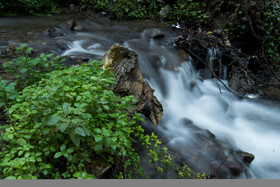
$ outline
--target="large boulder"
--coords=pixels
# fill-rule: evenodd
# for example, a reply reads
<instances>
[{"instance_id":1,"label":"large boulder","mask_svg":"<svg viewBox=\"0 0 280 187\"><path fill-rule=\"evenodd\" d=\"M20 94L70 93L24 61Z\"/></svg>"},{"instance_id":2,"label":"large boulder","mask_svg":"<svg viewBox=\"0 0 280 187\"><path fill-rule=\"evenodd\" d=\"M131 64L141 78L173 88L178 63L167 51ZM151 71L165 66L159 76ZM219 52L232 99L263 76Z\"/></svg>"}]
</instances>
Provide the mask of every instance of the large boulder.
<instances>
[{"instance_id":1,"label":"large boulder","mask_svg":"<svg viewBox=\"0 0 280 187\"><path fill-rule=\"evenodd\" d=\"M130 50L126 47L124 47L118 44L114 44L110 49L104 56L103 60L105 63L103 68L112 68L114 75L116 79L116 84L112 86L112 90L116 93L122 96L134 95L138 102L136 106L136 111L143 114L151 120L153 124L157 126L158 123L163 115L163 109L161 104L153 94L154 90L150 86L148 82L144 80L142 73L139 66L138 59L138 55L134 52Z\"/></svg>"}]
</instances>

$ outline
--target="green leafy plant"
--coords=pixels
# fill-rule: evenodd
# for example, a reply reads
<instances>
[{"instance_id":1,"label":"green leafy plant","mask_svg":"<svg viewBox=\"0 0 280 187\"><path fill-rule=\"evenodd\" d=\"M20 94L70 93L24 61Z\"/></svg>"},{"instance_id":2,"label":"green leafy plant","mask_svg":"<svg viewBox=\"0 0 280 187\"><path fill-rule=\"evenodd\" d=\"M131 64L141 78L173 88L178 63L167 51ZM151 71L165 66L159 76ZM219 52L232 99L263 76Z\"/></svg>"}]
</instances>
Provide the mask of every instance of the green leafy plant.
<instances>
[{"instance_id":1,"label":"green leafy plant","mask_svg":"<svg viewBox=\"0 0 280 187\"><path fill-rule=\"evenodd\" d=\"M182 21L194 22L198 22L202 23L206 21L206 18L208 18L208 14L203 8L207 7L205 3L197 2L193 0L177 0L177 1L173 6L173 7L170 12L169 15L170 18L175 20Z\"/></svg>"},{"instance_id":2,"label":"green leafy plant","mask_svg":"<svg viewBox=\"0 0 280 187\"><path fill-rule=\"evenodd\" d=\"M280 48L280 35L279 31L280 23L280 7L279 2L270 1L266 1L265 21L266 35L264 43L265 52L264 56L265 55L273 66L276 67L280 68L280 64L279 66L280 60L279 50Z\"/></svg>"},{"instance_id":3,"label":"green leafy plant","mask_svg":"<svg viewBox=\"0 0 280 187\"><path fill-rule=\"evenodd\" d=\"M39 57L35 58L30 57L30 55L33 49L24 44L19 47L16 48L16 52L19 56L19 57L7 63L3 64L4 69L9 73L14 73L15 75L15 81L17 84L17 88L18 86L20 90L26 86L31 85L38 81L45 76L45 74L54 70L65 68L65 65L62 64L63 61L60 56L53 57L53 54L48 54L46 55L42 53Z\"/></svg>"},{"instance_id":4,"label":"green leafy plant","mask_svg":"<svg viewBox=\"0 0 280 187\"><path fill-rule=\"evenodd\" d=\"M14 82L8 83L8 81L6 80L2 80L1 76L0 78L0 109L4 109L6 107L10 106L15 100L17 96L17 92L15 88L16 84Z\"/></svg>"},{"instance_id":5,"label":"green leafy plant","mask_svg":"<svg viewBox=\"0 0 280 187\"><path fill-rule=\"evenodd\" d=\"M53 167L47 168L43 166L47 165L53 166L63 158L67 159L66 166L76 165L78 171L82 170L78 156L87 152L88 156L83 165L91 160L88 159L95 154L109 154L118 157L130 157L133 153L131 133L133 132L132 127L139 118L138 113L129 117L128 107L134 107L130 103L135 101L132 96L120 98L111 91L108 87L115 82L113 78L108 77L109 72L101 69L103 63L95 61L89 64L53 72L46 74L46 78L34 85L25 87L22 92L17 98L17 103L11 106L9 111L16 125L17 132L15 132L9 127L5 127L5 133L1 134L1 140L9 142L9 147L13 150L11 153L9 148L3 148L1 155L2 162L0 166L6 166L3 172L5 177L14 176L18 178L21 176L42 178L51 173L55 173ZM59 176L62 177L64 172L59 172Z\"/></svg>"},{"instance_id":6,"label":"green leafy plant","mask_svg":"<svg viewBox=\"0 0 280 187\"><path fill-rule=\"evenodd\" d=\"M39 15L37 14L42 14L59 13L60 11L57 7L53 0L16 0L12 1L1 1L0 4L0 15L5 15L12 16L20 14L26 14L24 13Z\"/></svg>"},{"instance_id":7,"label":"green leafy plant","mask_svg":"<svg viewBox=\"0 0 280 187\"><path fill-rule=\"evenodd\" d=\"M241 4L237 3L235 6L238 8L237 15L233 14L232 17L236 17L234 21L230 22L230 25L226 28L223 30L224 34L230 37L230 39L238 39L243 36L247 33L248 25L249 24L248 19L245 13L241 8L240 10Z\"/></svg>"},{"instance_id":8,"label":"green leafy plant","mask_svg":"<svg viewBox=\"0 0 280 187\"><path fill-rule=\"evenodd\" d=\"M110 10L116 18L117 19L127 19L129 14L131 13L134 8L136 8L136 4L130 1L124 0L120 0L114 3L110 6Z\"/></svg>"},{"instance_id":9,"label":"green leafy plant","mask_svg":"<svg viewBox=\"0 0 280 187\"><path fill-rule=\"evenodd\" d=\"M116 178L131 178L134 169L140 176L144 176L142 169L139 165L140 157L133 147L135 140L140 141L148 150L151 163L163 162L163 167L158 168L159 173L166 169L172 168L178 171L178 177L195 178L203 178L205 175L197 174L187 167L180 168L172 163L172 158L168 156L166 148L161 148L159 138L153 134L145 135L139 121L143 121L139 113L132 112L135 108L136 99L132 96L121 97L113 93L110 88L114 81L111 69L103 69L103 62L95 61L89 63L62 69L58 58L50 59L50 55L41 54L39 61L45 62L39 72L36 68L41 67L40 63L33 66L28 66L29 71L18 72L21 68L25 68L26 64L32 64L35 59L25 56L33 50L22 45L19 49L22 53L14 63L10 63L6 68L10 68L17 63L21 64L15 70L16 75L20 75L16 81L22 80L23 89L16 88L16 82L9 83L5 80L0 80L0 108L6 111L8 117L5 124L0 127L0 178L11 179L67 179L71 178L82 179L92 179L96 178L90 170L96 157L100 158L111 165L120 164L119 172ZM27 79L27 72L33 75ZM52 64L46 67L45 63ZM34 73L31 67L35 68ZM18 59L23 59L23 63Z\"/></svg>"}]
</instances>

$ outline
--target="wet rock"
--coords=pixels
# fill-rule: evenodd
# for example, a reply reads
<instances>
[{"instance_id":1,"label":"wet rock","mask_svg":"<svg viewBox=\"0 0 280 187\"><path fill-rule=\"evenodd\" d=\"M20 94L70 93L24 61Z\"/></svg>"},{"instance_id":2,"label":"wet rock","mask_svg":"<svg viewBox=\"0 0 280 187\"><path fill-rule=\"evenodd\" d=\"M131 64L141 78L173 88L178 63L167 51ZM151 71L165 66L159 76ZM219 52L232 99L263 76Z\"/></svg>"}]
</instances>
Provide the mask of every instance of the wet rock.
<instances>
[{"instance_id":1,"label":"wet rock","mask_svg":"<svg viewBox=\"0 0 280 187\"><path fill-rule=\"evenodd\" d=\"M65 35L61 32L55 30L57 29L52 28L50 29L48 29L43 32L46 36L53 37L57 37Z\"/></svg>"},{"instance_id":2,"label":"wet rock","mask_svg":"<svg viewBox=\"0 0 280 187\"><path fill-rule=\"evenodd\" d=\"M136 106L136 111L142 113L150 119L154 125L157 125L163 115L163 109L161 104L153 94L154 90L150 86L148 82L144 81L142 73L139 67L138 56L135 52L131 51L126 47L124 47L118 44L114 44L110 49L104 56L103 60L105 63L104 68L110 68L114 71L114 75L116 79L116 84L112 86L112 90L114 90L114 92L123 96L134 95L138 102Z\"/></svg>"},{"instance_id":3,"label":"wet rock","mask_svg":"<svg viewBox=\"0 0 280 187\"><path fill-rule=\"evenodd\" d=\"M0 32L1 34L6 33L8 33L8 31L6 30L0 30Z\"/></svg>"},{"instance_id":4,"label":"wet rock","mask_svg":"<svg viewBox=\"0 0 280 187\"><path fill-rule=\"evenodd\" d=\"M145 30L144 31L144 35L145 35L151 38L155 39L159 39L164 37L164 33L160 30L156 28L150 28Z\"/></svg>"},{"instance_id":5,"label":"wet rock","mask_svg":"<svg viewBox=\"0 0 280 187\"><path fill-rule=\"evenodd\" d=\"M180 57L181 55L184 61L189 61L190 59L190 58L189 54L182 50L180 50L179 53Z\"/></svg>"},{"instance_id":6,"label":"wet rock","mask_svg":"<svg viewBox=\"0 0 280 187\"><path fill-rule=\"evenodd\" d=\"M252 79L250 79L249 74L245 71L240 70L240 68L236 67L232 70L232 71L229 77L229 84L231 88L235 90L244 95L249 92L253 92L254 88L254 83Z\"/></svg>"},{"instance_id":7,"label":"wet rock","mask_svg":"<svg viewBox=\"0 0 280 187\"><path fill-rule=\"evenodd\" d=\"M223 140L216 139L214 134L207 129L203 129L199 127L193 122L187 118L180 120L180 124L188 130L191 136L190 140L184 143L179 142L168 148L176 151L184 149L186 150L185 152L181 152L183 160L180 161L188 164L189 166L194 168L194 170L198 171L202 171L210 175L215 178L234 178L238 177L241 173L245 172L249 167L254 158L254 155L240 150L235 149L230 142ZM197 141L190 141L194 139ZM193 151L188 151L190 149Z\"/></svg>"},{"instance_id":8,"label":"wet rock","mask_svg":"<svg viewBox=\"0 0 280 187\"><path fill-rule=\"evenodd\" d=\"M236 154L239 155L243 162L248 165L252 163L251 162L255 159L255 156L252 154L247 152L241 151L236 151Z\"/></svg>"},{"instance_id":9,"label":"wet rock","mask_svg":"<svg viewBox=\"0 0 280 187\"><path fill-rule=\"evenodd\" d=\"M74 29L77 25L75 20L73 19L68 21L67 20L67 25L68 25L70 30L74 30Z\"/></svg>"},{"instance_id":10,"label":"wet rock","mask_svg":"<svg viewBox=\"0 0 280 187\"><path fill-rule=\"evenodd\" d=\"M80 25L78 25L74 27L74 30L76 31L80 31L84 28Z\"/></svg>"},{"instance_id":11,"label":"wet rock","mask_svg":"<svg viewBox=\"0 0 280 187\"><path fill-rule=\"evenodd\" d=\"M275 86L269 86L265 87L261 89L264 95L263 97L266 99L267 99L280 102L280 88Z\"/></svg>"},{"instance_id":12,"label":"wet rock","mask_svg":"<svg viewBox=\"0 0 280 187\"><path fill-rule=\"evenodd\" d=\"M0 40L0 46L4 46L8 45L8 41Z\"/></svg>"},{"instance_id":13,"label":"wet rock","mask_svg":"<svg viewBox=\"0 0 280 187\"><path fill-rule=\"evenodd\" d=\"M190 88L192 89L196 87L197 85L198 84L194 81L193 80L190 84Z\"/></svg>"},{"instance_id":14,"label":"wet rock","mask_svg":"<svg viewBox=\"0 0 280 187\"><path fill-rule=\"evenodd\" d=\"M77 10L74 4L70 4L69 7L71 13L76 13L77 11Z\"/></svg>"},{"instance_id":15,"label":"wet rock","mask_svg":"<svg viewBox=\"0 0 280 187\"><path fill-rule=\"evenodd\" d=\"M68 41L64 40L58 40L57 42L56 40L56 45L63 51L67 49L68 49Z\"/></svg>"},{"instance_id":16,"label":"wet rock","mask_svg":"<svg viewBox=\"0 0 280 187\"><path fill-rule=\"evenodd\" d=\"M112 167L108 162L103 159L102 159L97 156L93 161L86 166L88 173L92 174L98 178L103 178L110 169Z\"/></svg>"}]
</instances>

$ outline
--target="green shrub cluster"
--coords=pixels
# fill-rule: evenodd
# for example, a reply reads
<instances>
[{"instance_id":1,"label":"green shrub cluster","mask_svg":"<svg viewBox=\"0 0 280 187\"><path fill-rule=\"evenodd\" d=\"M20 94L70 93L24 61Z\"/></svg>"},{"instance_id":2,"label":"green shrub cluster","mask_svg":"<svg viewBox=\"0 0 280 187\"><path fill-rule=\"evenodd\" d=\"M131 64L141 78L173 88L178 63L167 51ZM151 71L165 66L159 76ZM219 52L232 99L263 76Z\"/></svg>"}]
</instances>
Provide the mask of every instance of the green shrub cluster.
<instances>
[{"instance_id":1,"label":"green shrub cluster","mask_svg":"<svg viewBox=\"0 0 280 187\"><path fill-rule=\"evenodd\" d=\"M274 66L275 64L278 68L280 67L279 62L280 64L280 57L279 53L280 49L280 34L279 30L280 26L280 2L270 1L266 1L265 21L265 25L266 35L264 43L265 53L265 55Z\"/></svg>"},{"instance_id":2,"label":"green shrub cluster","mask_svg":"<svg viewBox=\"0 0 280 187\"><path fill-rule=\"evenodd\" d=\"M5 1L0 1L0 15L8 15L8 16L20 14L46 14L59 13L59 10L57 6L54 2L54 0L8 0L3 0Z\"/></svg>"},{"instance_id":3,"label":"green shrub cluster","mask_svg":"<svg viewBox=\"0 0 280 187\"><path fill-rule=\"evenodd\" d=\"M174 20L201 23L205 22L208 17L208 15L207 10L206 12L207 7L205 3L198 2L193 0L177 0L177 1L173 6L169 14L169 19L173 19Z\"/></svg>"},{"instance_id":4,"label":"green shrub cluster","mask_svg":"<svg viewBox=\"0 0 280 187\"><path fill-rule=\"evenodd\" d=\"M148 3L146 1L128 0L92 0L88 1L84 0L75 0L71 2L77 5L75 6L81 6L87 3L87 7L91 10L93 9L96 11L105 11L109 12L112 17L119 20L127 19L132 20L154 19L159 18L159 13L166 4L161 0L153 0ZM0 2L0 15L34 14L59 13L59 4L60 6L65 2L58 0L16 0L12 1L6 1ZM204 22L208 16L206 9L206 4L200 2L196 0L176 0L171 7L170 11L165 19L168 20L175 20L183 22Z\"/></svg>"},{"instance_id":5,"label":"green shrub cluster","mask_svg":"<svg viewBox=\"0 0 280 187\"><path fill-rule=\"evenodd\" d=\"M249 25L248 18L246 16L245 12L241 9L238 10L240 11L236 12L237 14L238 15L233 14L232 16L238 16L235 19L237 20L233 22L230 22L230 26L229 24L228 27L223 30L223 31L226 35L230 37L230 39L239 39L247 33L248 26L246 25ZM234 6L236 6L236 8L241 7L241 4L238 3ZM235 23L238 22L238 24Z\"/></svg>"},{"instance_id":6,"label":"green shrub cluster","mask_svg":"<svg viewBox=\"0 0 280 187\"><path fill-rule=\"evenodd\" d=\"M161 148L159 138L153 134L145 135L139 121L143 121L139 113L131 112L135 110L136 99L132 96L121 97L113 93L110 88L114 81L112 70L103 69L103 62L97 61L67 68L61 65L61 60L57 57L52 58L52 55L41 54L39 58L29 58L32 49L26 46L22 46L16 49L21 56L5 65L5 70L15 73L15 82L0 79L0 112L6 116L6 123L0 127L0 178L11 179L62 179L79 178L91 179L96 178L89 169L93 164L96 157L101 158L110 165L118 164L121 169L115 177L122 178L130 178L133 168L139 175L144 176L139 165L140 157L132 146L136 140L149 150L149 155L153 163L161 162L163 166L158 168L159 173L170 167L178 171L178 177L193 178L205 178L204 174L195 173L186 166L182 168L173 165L165 147Z\"/></svg>"},{"instance_id":7,"label":"green shrub cluster","mask_svg":"<svg viewBox=\"0 0 280 187\"><path fill-rule=\"evenodd\" d=\"M142 3L135 0L130 1L126 0L91 0L92 4L94 8L98 11L109 10L112 16L119 20L124 19L139 19L137 20L146 19L155 19L159 17L159 11L166 5L160 0L153 0L149 3ZM192 22L204 22L208 16L207 12L205 11L206 7L206 4L193 0L177 0L171 7L170 11L166 18L168 20L175 20L185 22L183 21Z\"/></svg>"}]
</instances>

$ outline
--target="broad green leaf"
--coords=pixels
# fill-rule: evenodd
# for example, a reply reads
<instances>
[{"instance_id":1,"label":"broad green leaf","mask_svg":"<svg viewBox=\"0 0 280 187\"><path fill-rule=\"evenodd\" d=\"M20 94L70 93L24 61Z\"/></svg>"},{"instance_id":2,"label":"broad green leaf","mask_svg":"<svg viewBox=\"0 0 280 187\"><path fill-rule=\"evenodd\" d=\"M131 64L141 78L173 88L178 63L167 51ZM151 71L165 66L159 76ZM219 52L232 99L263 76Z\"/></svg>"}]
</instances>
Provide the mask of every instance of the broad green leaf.
<instances>
[{"instance_id":1,"label":"broad green leaf","mask_svg":"<svg viewBox=\"0 0 280 187\"><path fill-rule=\"evenodd\" d=\"M81 175L81 173L79 172L75 172L73 175L73 177L80 177Z\"/></svg>"},{"instance_id":2,"label":"broad green leaf","mask_svg":"<svg viewBox=\"0 0 280 187\"><path fill-rule=\"evenodd\" d=\"M27 142L23 139L18 139L17 142L19 145L24 146L26 143Z\"/></svg>"},{"instance_id":3,"label":"broad green leaf","mask_svg":"<svg viewBox=\"0 0 280 187\"><path fill-rule=\"evenodd\" d=\"M90 136L90 134L86 128L84 127L83 126L84 131L87 136Z\"/></svg>"},{"instance_id":4,"label":"broad green leaf","mask_svg":"<svg viewBox=\"0 0 280 187\"><path fill-rule=\"evenodd\" d=\"M30 153L28 152L23 156L26 158L28 158L30 155Z\"/></svg>"},{"instance_id":5,"label":"broad green leaf","mask_svg":"<svg viewBox=\"0 0 280 187\"><path fill-rule=\"evenodd\" d=\"M102 150L102 145L98 144L96 144L93 146L93 150L94 149L96 153L100 153Z\"/></svg>"},{"instance_id":6,"label":"broad green leaf","mask_svg":"<svg viewBox=\"0 0 280 187\"><path fill-rule=\"evenodd\" d=\"M101 129L97 128L95 128L94 131L98 133L101 133L102 132Z\"/></svg>"},{"instance_id":7,"label":"broad green leaf","mask_svg":"<svg viewBox=\"0 0 280 187\"><path fill-rule=\"evenodd\" d=\"M104 109L109 110L110 109L107 105L103 105Z\"/></svg>"},{"instance_id":8,"label":"broad green leaf","mask_svg":"<svg viewBox=\"0 0 280 187\"><path fill-rule=\"evenodd\" d=\"M104 136L110 136L111 133L110 130L106 129L103 131Z\"/></svg>"},{"instance_id":9,"label":"broad green leaf","mask_svg":"<svg viewBox=\"0 0 280 187\"><path fill-rule=\"evenodd\" d=\"M76 136L75 134L71 133L70 136L71 139L74 144L78 147L80 144L80 137Z\"/></svg>"},{"instance_id":10,"label":"broad green leaf","mask_svg":"<svg viewBox=\"0 0 280 187\"><path fill-rule=\"evenodd\" d=\"M79 127L75 129L75 132L80 135L82 136L86 136L84 130L81 128Z\"/></svg>"},{"instance_id":11,"label":"broad green leaf","mask_svg":"<svg viewBox=\"0 0 280 187\"><path fill-rule=\"evenodd\" d=\"M4 179L10 179L11 180L18 179L14 176L9 176Z\"/></svg>"},{"instance_id":12,"label":"broad green leaf","mask_svg":"<svg viewBox=\"0 0 280 187\"><path fill-rule=\"evenodd\" d=\"M72 147L70 148L68 148L67 151L69 154L73 152L74 152L74 148Z\"/></svg>"},{"instance_id":13,"label":"broad green leaf","mask_svg":"<svg viewBox=\"0 0 280 187\"><path fill-rule=\"evenodd\" d=\"M65 102L64 104L63 102L63 110L66 115L68 115L70 112L70 105L69 104Z\"/></svg>"},{"instance_id":14,"label":"broad green leaf","mask_svg":"<svg viewBox=\"0 0 280 187\"><path fill-rule=\"evenodd\" d=\"M111 148L114 150L116 150L116 145L111 145Z\"/></svg>"},{"instance_id":15,"label":"broad green leaf","mask_svg":"<svg viewBox=\"0 0 280 187\"><path fill-rule=\"evenodd\" d=\"M66 149L66 145L64 144L60 147L60 151L64 151Z\"/></svg>"},{"instance_id":16,"label":"broad green leaf","mask_svg":"<svg viewBox=\"0 0 280 187\"><path fill-rule=\"evenodd\" d=\"M67 123L61 123L59 127L61 132L63 133L66 129L67 129L68 125Z\"/></svg>"},{"instance_id":17,"label":"broad green leaf","mask_svg":"<svg viewBox=\"0 0 280 187\"><path fill-rule=\"evenodd\" d=\"M19 151L18 156L21 156L24 152L23 151Z\"/></svg>"},{"instance_id":18,"label":"broad green leaf","mask_svg":"<svg viewBox=\"0 0 280 187\"><path fill-rule=\"evenodd\" d=\"M61 152L57 152L56 154L55 152L54 158L58 158L63 155L62 154Z\"/></svg>"},{"instance_id":19,"label":"broad green leaf","mask_svg":"<svg viewBox=\"0 0 280 187\"><path fill-rule=\"evenodd\" d=\"M95 176L91 174L87 174L85 178L86 179L96 179L96 176Z\"/></svg>"},{"instance_id":20,"label":"broad green leaf","mask_svg":"<svg viewBox=\"0 0 280 187\"><path fill-rule=\"evenodd\" d=\"M37 179L37 176L32 176L31 179Z\"/></svg>"},{"instance_id":21,"label":"broad green leaf","mask_svg":"<svg viewBox=\"0 0 280 187\"><path fill-rule=\"evenodd\" d=\"M113 142L117 141L117 137L113 137L112 140Z\"/></svg>"},{"instance_id":22,"label":"broad green leaf","mask_svg":"<svg viewBox=\"0 0 280 187\"><path fill-rule=\"evenodd\" d=\"M94 137L96 142L98 142L102 140L103 138L103 136L99 135L95 135Z\"/></svg>"},{"instance_id":23,"label":"broad green leaf","mask_svg":"<svg viewBox=\"0 0 280 187\"><path fill-rule=\"evenodd\" d=\"M81 96L77 96L76 100L77 102L81 100L83 98Z\"/></svg>"},{"instance_id":24,"label":"broad green leaf","mask_svg":"<svg viewBox=\"0 0 280 187\"><path fill-rule=\"evenodd\" d=\"M50 125L56 125L59 121L61 117L59 116L53 116L48 120L47 124Z\"/></svg>"},{"instance_id":25,"label":"broad green leaf","mask_svg":"<svg viewBox=\"0 0 280 187\"><path fill-rule=\"evenodd\" d=\"M50 149L50 151L55 152L56 150L54 146L51 146Z\"/></svg>"},{"instance_id":26,"label":"broad green leaf","mask_svg":"<svg viewBox=\"0 0 280 187\"><path fill-rule=\"evenodd\" d=\"M68 93L66 93L66 96L72 99L74 98Z\"/></svg>"}]
</instances>

